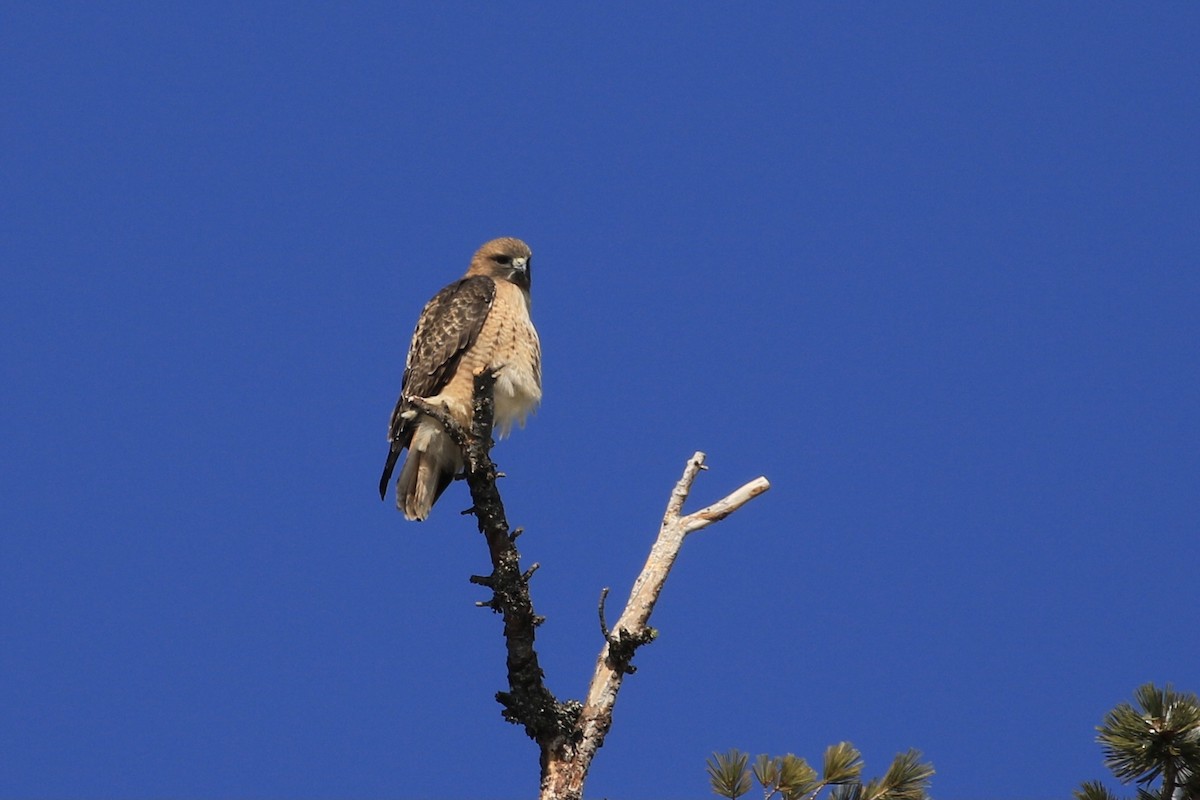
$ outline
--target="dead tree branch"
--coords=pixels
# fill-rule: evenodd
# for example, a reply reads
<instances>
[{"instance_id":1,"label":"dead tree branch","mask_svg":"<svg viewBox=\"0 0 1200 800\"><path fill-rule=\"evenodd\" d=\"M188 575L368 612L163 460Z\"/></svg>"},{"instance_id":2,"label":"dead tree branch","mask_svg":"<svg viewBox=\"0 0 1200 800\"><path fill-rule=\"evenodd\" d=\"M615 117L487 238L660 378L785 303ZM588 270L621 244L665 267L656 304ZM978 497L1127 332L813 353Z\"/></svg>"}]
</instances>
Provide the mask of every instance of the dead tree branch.
<instances>
[{"instance_id":1,"label":"dead tree branch","mask_svg":"<svg viewBox=\"0 0 1200 800\"><path fill-rule=\"evenodd\" d=\"M534 613L528 585L537 565L523 572L515 541L521 530L511 532L496 484L498 473L491 457L495 375L483 373L476 377L471 431L465 431L446 414L414 398L414 408L440 421L462 450L473 505L471 509L488 544L493 570L489 576L472 576L471 582L491 589L492 598L484 604L503 616L507 653L508 691L496 693L506 720L522 726L540 748L542 800L580 800L585 777L612 724L612 711L624 676L635 672L631 662L637 648L653 640L658 633L647 623L686 536L724 518L770 487L765 477L756 478L710 506L684 516L682 509L697 475L704 467L705 453L695 452L673 490L658 535L622 614L610 631L604 618L605 589L598 608L604 641L584 703L557 700L546 686L535 648L535 629L543 620Z\"/></svg>"},{"instance_id":2,"label":"dead tree branch","mask_svg":"<svg viewBox=\"0 0 1200 800\"><path fill-rule=\"evenodd\" d=\"M705 454L697 451L688 462L670 497L657 539L635 584L625 608L601 649L585 702L576 725L576 735L569 738L562 749L552 754L548 773L543 776L542 797L575 800L582 797L583 783L591 763L612 725L612 713L624 676L635 671L630 662L637 648L655 639L658 631L648 625L649 618L687 535L724 518L770 487L765 477L756 478L710 506L685 516L682 510L696 476L704 467Z\"/></svg>"},{"instance_id":3,"label":"dead tree branch","mask_svg":"<svg viewBox=\"0 0 1200 800\"><path fill-rule=\"evenodd\" d=\"M487 540L493 571L489 576L472 578L472 582L491 589L493 598L485 604L502 615L507 652L508 691L496 693L506 720L521 725L540 748L544 773L548 753L560 747L563 739L571 735L579 710L579 702L559 702L546 686L535 648L535 630L542 620L534 611L528 588L533 569L523 573L515 540L520 531L510 532L503 504L496 485L497 470L489 455L494 412L494 375L486 372L476 377L471 431L462 440L466 473L473 504L469 512L476 516L479 530Z\"/></svg>"}]
</instances>

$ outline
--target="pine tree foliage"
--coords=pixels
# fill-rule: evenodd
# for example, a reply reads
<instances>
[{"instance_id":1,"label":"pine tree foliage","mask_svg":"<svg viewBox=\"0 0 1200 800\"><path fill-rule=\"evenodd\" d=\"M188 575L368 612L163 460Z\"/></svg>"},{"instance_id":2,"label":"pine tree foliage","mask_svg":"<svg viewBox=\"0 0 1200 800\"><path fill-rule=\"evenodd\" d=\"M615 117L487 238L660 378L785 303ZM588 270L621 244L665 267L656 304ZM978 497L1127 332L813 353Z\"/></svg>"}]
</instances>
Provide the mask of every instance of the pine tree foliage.
<instances>
[{"instance_id":1,"label":"pine tree foliage","mask_svg":"<svg viewBox=\"0 0 1200 800\"><path fill-rule=\"evenodd\" d=\"M1123 783L1137 783L1138 800L1200 800L1200 702L1195 694L1175 692L1169 683L1162 689L1148 682L1134 691L1135 704L1121 703L1108 713L1099 727L1097 741L1103 746L1106 767ZM1116 796L1093 780L1084 784L1074 794L1076 800L1119 800Z\"/></svg>"},{"instance_id":2,"label":"pine tree foliage","mask_svg":"<svg viewBox=\"0 0 1200 800\"><path fill-rule=\"evenodd\" d=\"M1111 791L1098 781L1087 781L1082 784L1080 788L1074 792L1074 797L1078 800L1119 800L1116 794Z\"/></svg>"},{"instance_id":3,"label":"pine tree foliage","mask_svg":"<svg viewBox=\"0 0 1200 800\"><path fill-rule=\"evenodd\" d=\"M820 774L802 758L790 754L773 757L766 754L759 755L749 769L749 755L735 749L723 754L715 754L706 762L713 793L732 800L749 791L751 773L763 790L764 800L772 800L777 796L783 800L815 800L824 789L832 787L828 800L927 800L929 780L935 772L930 764L920 762L920 753L914 749L898 755L883 777L872 780L864 786L861 781L863 763L860 752L847 741L826 748Z\"/></svg>"},{"instance_id":4,"label":"pine tree foliage","mask_svg":"<svg viewBox=\"0 0 1200 800\"><path fill-rule=\"evenodd\" d=\"M883 778L871 781L862 790L862 800L926 800L928 781L935 772L929 763L921 763L919 751L911 749L905 753L897 755Z\"/></svg>"},{"instance_id":5,"label":"pine tree foliage","mask_svg":"<svg viewBox=\"0 0 1200 800\"><path fill-rule=\"evenodd\" d=\"M714 792L720 796L734 800L749 791L751 787L749 770L747 770L748 754L732 749L724 754L714 753L707 763L707 769Z\"/></svg>"}]
</instances>

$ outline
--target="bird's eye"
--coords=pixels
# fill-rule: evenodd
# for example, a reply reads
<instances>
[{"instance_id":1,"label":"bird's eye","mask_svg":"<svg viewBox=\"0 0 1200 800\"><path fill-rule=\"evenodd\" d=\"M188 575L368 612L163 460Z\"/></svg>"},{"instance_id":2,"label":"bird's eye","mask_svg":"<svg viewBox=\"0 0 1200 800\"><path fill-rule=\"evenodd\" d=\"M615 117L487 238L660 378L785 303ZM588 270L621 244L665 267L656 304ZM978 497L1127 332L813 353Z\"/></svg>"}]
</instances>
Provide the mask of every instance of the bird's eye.
<instances>
[{"instance_id":1,"label":"bird's eye","mask_svg":"<svg viewBox=\"0 0 1200 800\"><path fill-rule=\"evenodd\" d=\"M493 260L500 264L509 264L512 260L511 256L500 254L502 255L493 255Z\"/></svg>"}]
</instances>

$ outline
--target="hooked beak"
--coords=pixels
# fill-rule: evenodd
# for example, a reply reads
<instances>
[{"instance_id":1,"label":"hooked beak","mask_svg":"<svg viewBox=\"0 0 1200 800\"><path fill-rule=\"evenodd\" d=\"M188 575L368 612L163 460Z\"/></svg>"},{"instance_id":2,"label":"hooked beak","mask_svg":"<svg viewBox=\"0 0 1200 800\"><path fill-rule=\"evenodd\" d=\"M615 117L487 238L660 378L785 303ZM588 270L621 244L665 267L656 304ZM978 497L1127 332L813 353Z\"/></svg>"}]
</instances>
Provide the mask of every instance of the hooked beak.
<instances>
[{"instance_id":1,"label":"hooked beak","mask_svg":"<svg viewBox=\"0 0 1200 800\"><path fill-rule=\"evenodd\" d=\"M513 274L512 281L528 289L531 283L530 260L524 257L513 258L511 263Z\"/></svg>"}]
</instances>

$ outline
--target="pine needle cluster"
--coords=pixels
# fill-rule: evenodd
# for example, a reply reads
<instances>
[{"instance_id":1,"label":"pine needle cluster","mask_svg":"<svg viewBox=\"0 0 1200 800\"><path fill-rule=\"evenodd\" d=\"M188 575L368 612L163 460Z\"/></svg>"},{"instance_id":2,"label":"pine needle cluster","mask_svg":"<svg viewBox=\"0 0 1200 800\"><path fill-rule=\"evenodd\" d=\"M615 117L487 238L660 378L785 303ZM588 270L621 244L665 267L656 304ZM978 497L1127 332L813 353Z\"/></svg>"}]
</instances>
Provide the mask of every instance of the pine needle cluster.
<instances>
[{"instance_id":1,"label":"pine needle cluster","mask_svg":"<svg viewBox=\"0 0 1200 800\"><path fill-rule=\"evenodd\" d=\"M929 781L934 772L932 765L920 762L920 751L912 750L897 755L884 776L863 783L861 777L864 766L861 753L847 741L826 748L820 773L803 759L792 754L773 757L763 754L758 756L751 766L748 754L736 749L723 753L714 753L706 763L712 791L719 796L733 800L751 791L751 775L763 790L764 800L773 800L777 795L783 800L815 800L824 789L830 789L827 800L927 800Z\"/></svg>"},{"instance_id":2,"label":"pine needle cluster","mask_svg":"<svg viewBox=\"0 0 1200 800\"><path fill-rule=\"evenodd\" d=\"M1105 764L1122 783L1137 783L1137 800L1200 800L1200 702L1195 694L1175 692L1170 684L1161 689L1148 682L1134 691L1135 704L1121 703L1108 713L1098 731L1097 741L1103 746ZM1097 781L1088 781L1073 793L1077 800L1119 800L1118 796Z\"/></svg>"}]
</instances>

